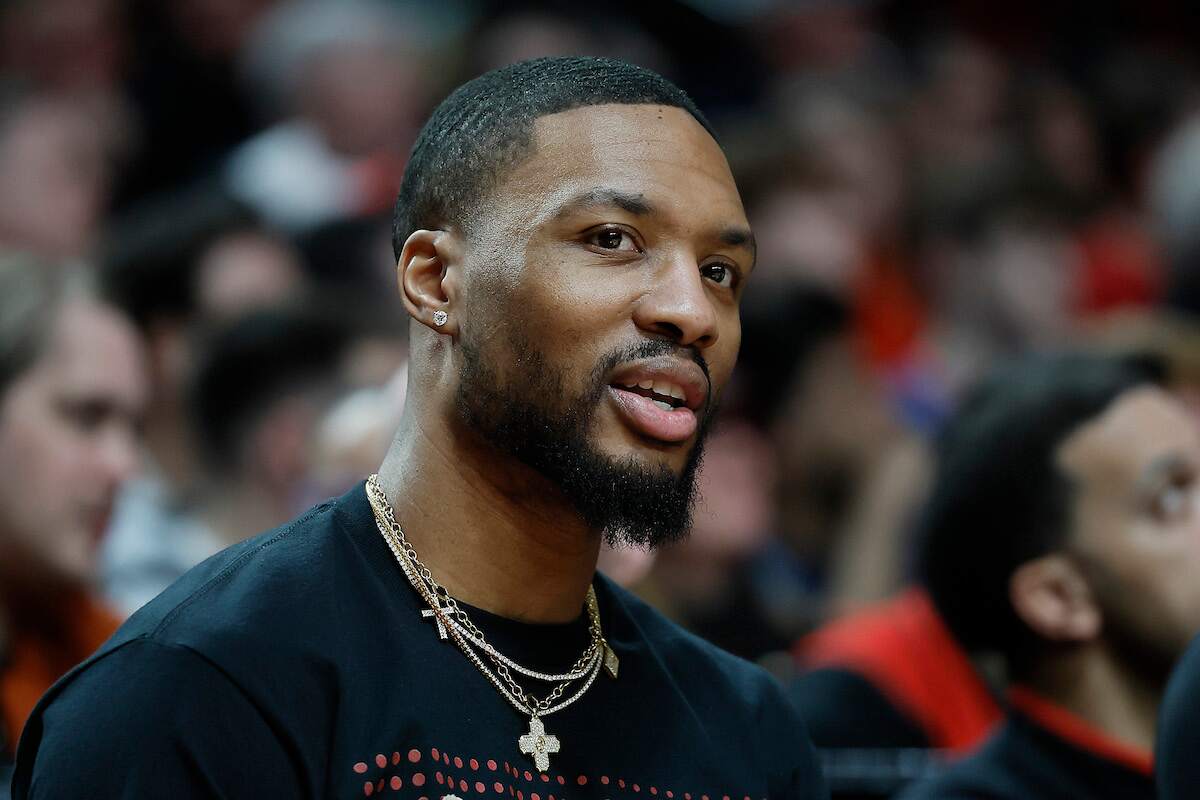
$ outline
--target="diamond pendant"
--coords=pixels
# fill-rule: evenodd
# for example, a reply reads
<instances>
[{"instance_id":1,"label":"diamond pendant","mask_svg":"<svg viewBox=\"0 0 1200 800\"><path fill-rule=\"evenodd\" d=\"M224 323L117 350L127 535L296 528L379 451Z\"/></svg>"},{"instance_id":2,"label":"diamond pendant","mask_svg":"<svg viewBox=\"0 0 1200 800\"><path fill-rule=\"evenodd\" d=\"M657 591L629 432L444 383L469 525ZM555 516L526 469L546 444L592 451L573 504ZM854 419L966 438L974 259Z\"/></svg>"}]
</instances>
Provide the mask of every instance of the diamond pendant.
<instances>
[{"instance_id":1,"label":"diamond pendant","mask_svg":"<svg viewBox=\"0 0 1200 800\"><path fill-rule=\"evenodd\" d=\"M545 772L549 767L549 754L560 752L560 743L558 737L546 734L544 725L536 715L531 717L529 732L519 737L518 744L521 752L531 756L539 772Z\"/></svg>"},{"instance_id":2,"label":"diamond pendant","mask_svg":"<svg viewBox=\"0 0 1200 800\"><path fill-rule=\"evenodd\" d=\"M615 652L607 642L603 641L602 645L603 651L603 664L606 671L610 678L615 680L618 676L620 662Z\"/></svg>"}]
</instances>

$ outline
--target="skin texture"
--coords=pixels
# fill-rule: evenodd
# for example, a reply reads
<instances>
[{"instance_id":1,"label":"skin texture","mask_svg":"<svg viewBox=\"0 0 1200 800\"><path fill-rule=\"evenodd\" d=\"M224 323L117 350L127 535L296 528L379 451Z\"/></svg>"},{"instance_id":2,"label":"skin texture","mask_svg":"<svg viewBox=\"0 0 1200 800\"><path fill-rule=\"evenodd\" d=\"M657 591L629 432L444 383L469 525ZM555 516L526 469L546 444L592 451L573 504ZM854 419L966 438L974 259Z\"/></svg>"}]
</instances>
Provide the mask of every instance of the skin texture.
<instances>
[{"instance_id":1,"label":"skin texture","mask_svg":"<svg viewBox=\"0 0 1200 800\"><path fill-rule=\"evenodd\" d=\"M0 589L6 602L42 602L62 591L84 588L94 574L96 550L121 484L134 473L138 463L138 427L145 402L146 384L141 348L133 328L113 311L85 300L70 300L61 309L42 357L12 384L0 403Z\"/></svg>"},{"instance_id":2,"label":"skin texture","mask_svg":"<svg viewBox=\"0 0 1200 800\"><path fill-rule=\"evenodd\" d=\"M715 399L732 373L740 340L738 301L755 257L748 224L726 160L715 142L685 110L651 105L609 105L580 108L538 119L533 152L499 181L466 230L418 231L409 236L397 267L406 308L415 321L408 407L398 435L379 474L410 540L441 581L458 598L505 616L533 621L574 620L594 571L601 535L585 522L557 484L463 423L456 404L464 362L464 347L475 348L500 387L519 392L532 361L539 361L560 377L565 396L585 396L606 356L649 341L669 343L674 364L704 359ZM605 388L588 412L587 441L596 452L616 461L683 474L696 443L695 434L680 442L655 441L631 426ZM450 321L438 328L431 320L435 310L446 310ZM558 398L541 398L553 410Z\"/></svg>"},{"instance_id":3,"label":"skin texture","mask_svg":"<svg viewBox=\"0 0 1200 800\"><path fill-rule=\"evenodd\" d=\"M1058 449L1058 466L1073 484L1071 531L1063 551L1025 564L1012 576L1011 595L1017 612L1041 637L1060 644L1034 679L1035 687L1123 740L1147 748L1152 747L1157 711L1170 669L1200 627L1200 428L1181 403L1159 388L1144 387L1125 392L1102 413L1069 436Z\"/></svg>"}]
</instances>

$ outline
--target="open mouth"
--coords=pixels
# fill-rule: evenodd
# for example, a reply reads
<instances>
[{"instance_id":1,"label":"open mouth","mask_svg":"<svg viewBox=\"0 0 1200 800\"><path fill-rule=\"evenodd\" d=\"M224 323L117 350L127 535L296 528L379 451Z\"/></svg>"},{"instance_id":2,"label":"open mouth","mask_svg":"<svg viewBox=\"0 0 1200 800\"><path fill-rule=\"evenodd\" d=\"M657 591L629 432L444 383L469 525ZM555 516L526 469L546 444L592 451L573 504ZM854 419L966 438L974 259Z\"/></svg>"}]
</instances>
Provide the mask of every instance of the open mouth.
<instances>
[{"instance_id":1,"label":"open mouth","mask_svg":"<svg viewBox=\"0 0 1200 800\"><path fill-rule=\"evenodd\" d=\"M677 385L661 381L644 380L636 384L614 383L614 387L650 399L660 410L669 411L683 407L687 404L684 390Z\"/></svg>"}]
</instances>

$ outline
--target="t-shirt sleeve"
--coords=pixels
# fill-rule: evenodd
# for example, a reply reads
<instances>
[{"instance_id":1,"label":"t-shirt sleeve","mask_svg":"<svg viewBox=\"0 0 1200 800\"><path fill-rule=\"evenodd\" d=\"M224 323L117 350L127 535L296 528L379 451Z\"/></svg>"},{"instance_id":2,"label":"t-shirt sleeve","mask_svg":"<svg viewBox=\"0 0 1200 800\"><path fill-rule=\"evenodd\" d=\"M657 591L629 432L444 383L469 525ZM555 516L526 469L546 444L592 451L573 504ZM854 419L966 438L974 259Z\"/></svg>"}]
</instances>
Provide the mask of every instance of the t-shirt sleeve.
<instances>
[{"instance_id":1,"label":"t-shirt sleeve","mask_svg":"<svg viewBox=\"0 0 1200 800\"><path fill-rule=\"evenodd\" d=\"M178 800L197 798L303 797L312 795L297 761L264 714L231 678L192 649L142 638L135 639L102 656L51 690L29 721L19 745L13 788L13 800L77 797L108 798L168 797Z\"/></svg>"}]
</instances>

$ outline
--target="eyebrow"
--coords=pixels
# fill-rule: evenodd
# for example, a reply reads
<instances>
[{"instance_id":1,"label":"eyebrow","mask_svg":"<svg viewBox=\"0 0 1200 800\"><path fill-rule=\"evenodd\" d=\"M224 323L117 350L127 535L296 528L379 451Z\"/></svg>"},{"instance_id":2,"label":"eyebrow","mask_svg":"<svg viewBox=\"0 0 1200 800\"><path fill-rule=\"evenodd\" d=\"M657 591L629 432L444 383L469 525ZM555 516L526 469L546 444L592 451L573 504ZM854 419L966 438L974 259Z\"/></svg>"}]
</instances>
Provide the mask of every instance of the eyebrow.
<instances>
[{"instance_id":1,"label":"eyebrow","mask_svg":"<svg viewBox=\"0 0 1200 800\"><path fill-rule=\"evenodd\" d=\"M605 207L616 207L636 216L648 216L656 210L642 195L629 193L614 189L598 188L581 193L563 203L554 214L557 219L574 212L590 208Z\"/></svg>"},{"instance_id":2,"label":"eyebrow","mask_svg":"<svg viewBox=\"0 0 1200 800\"><path fill-rule=\"evenodd\" d=\"M1196 466L1192 460L1178 453L1170 453L1155 459L1142 473L1139 482L1143 487L1154 488L1156 484L1164 478L1185 470L1195 470Z\"/></svg>"}]
</instances>

